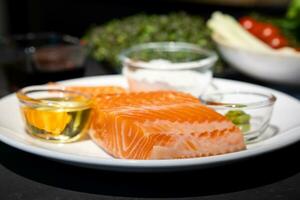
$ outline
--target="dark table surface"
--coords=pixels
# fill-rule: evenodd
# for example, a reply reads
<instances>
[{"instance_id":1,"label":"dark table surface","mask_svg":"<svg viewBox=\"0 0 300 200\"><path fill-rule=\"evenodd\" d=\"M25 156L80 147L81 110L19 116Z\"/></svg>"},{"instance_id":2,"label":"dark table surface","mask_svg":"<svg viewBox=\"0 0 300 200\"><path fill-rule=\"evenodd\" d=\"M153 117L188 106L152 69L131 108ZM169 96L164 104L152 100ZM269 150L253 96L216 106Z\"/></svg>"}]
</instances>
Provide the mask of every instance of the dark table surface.
<instances>
[{"instance_id":1,"label":"dark table surface","mask_svg":"<svg viewBox=\"0 0 300 200\"><path fill-rule=\"evenodd\" d=\"M274 199L300 199L300 165L299 160L300 142L274 152L251 158L222 166L199 170L157 173L130 173L88 169L72 166L43 158L13 148L5 144L0 142L0 200L13 200L17 199L36 200L55 200L68 199L77 200L81 199L85 200L94 199L128 199L155 198L159 199L166 198L174 199L178 198L191 199L205 199L209 200L214 199L231 200ZM236 72L228 73L225 77L254 83L280 90L300 99L300 88L293 86L281 86L263 83L246 77ZM110 72L90 61L87 65L86 76L106 74ZM0 73L0 96L8 93L4 79L3 74Z\"/></svg>"}]
</instances>

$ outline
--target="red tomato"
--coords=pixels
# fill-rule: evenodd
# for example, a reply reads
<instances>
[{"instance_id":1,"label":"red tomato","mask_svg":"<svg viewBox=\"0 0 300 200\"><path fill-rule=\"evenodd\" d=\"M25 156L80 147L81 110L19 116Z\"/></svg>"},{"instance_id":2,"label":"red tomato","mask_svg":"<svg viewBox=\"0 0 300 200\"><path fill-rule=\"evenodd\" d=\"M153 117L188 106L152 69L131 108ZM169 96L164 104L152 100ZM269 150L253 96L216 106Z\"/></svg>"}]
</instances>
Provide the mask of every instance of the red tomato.
<instances>
[{"instance_id":1,"label":"red tomato","mask_svg":"<svg viewBox=\"0 0 300 200\"><path fill-rule=\"evenodd\" d=\"M260 38L262 38L262 33L264 28L264 24L256 21L256 20L250 17L247 16L245 17L240 18L239 23L247 30L252 34L257 37Z\"/></svg>"},{"instance_id":2,"label":"red tomato","mask_svg":"<svg viewBox=\"0 0 300 200\"><path fill-rule=\"evenodd\" d=\"M264 24L264 28L262 30L260 37L263 41L266 41L271 40L269 39L277 36L280 35L278 28L277 28L274 26L270 24Z\"/></svg>"},{"instance_id":3,"label":"red tomato","mask_svg":"<svg viewBox=\"0 0 300 200\"><path fill-rule=\"evenodd\" d=\"M281 34L279 29L271 24L259 22L252 18L248 16L246 16L239 19L239 23L247 30L253 35L261 40L267 44L271 47L275 49L277 49L288 45L288 42L286 38L282 35Z\"/></svg>"},{"instance_id":4,"label":"red tomato","mask_svg":"<svg viewBox=\"0 0 300 200\"><path fill-rule=\"evenodd\" d=\"M257 24L256 22L252 29L249 30L249 32L253 34L255 36L261 39L262 39L262 34L265 27L264 24L260 23L257 22Z\"/></svg>"},{"instance_id":5,"label":"red tomato","mask_svg":"<svg viewBox=\"0 0 300 200\"><path fill-rule=\"evenodd\" d=\"M268 39L266 42L268 45L275 49L281 48L287 46L288 44L287 40L282 36L279 35Z\"/></svg>"},{"instance_id":6,"label":"red tomato","mask_svg":"<svg viewBox=\"0 0 300 200\"><path fill-rule=\"evenodd\" d=\"M250 17L244 16L246 17L243 17L239 19L239 23L247 30L248 30L252 29L254 25L256 22L256 20Z\"/></svg>"}]
</instances>

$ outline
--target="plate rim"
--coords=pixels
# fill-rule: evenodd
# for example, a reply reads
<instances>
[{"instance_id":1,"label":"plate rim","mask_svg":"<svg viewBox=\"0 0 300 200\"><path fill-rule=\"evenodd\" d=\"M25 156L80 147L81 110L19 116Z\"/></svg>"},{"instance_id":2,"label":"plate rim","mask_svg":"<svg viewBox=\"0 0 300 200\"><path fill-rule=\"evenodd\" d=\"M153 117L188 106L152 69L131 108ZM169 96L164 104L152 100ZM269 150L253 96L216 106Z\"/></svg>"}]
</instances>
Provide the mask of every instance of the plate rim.
<instances>
[{"instance_id":1,"label":"plate rim","mask_svg":"<svg viewBox=\"0 0 300 200\"><path fill-rule=\"evenodd\" d=\"M37 146L30 145L17 140L13 140L5 135L1 134L2 131L15 133L16 132L4 127L0 127L0 137L0 141L8 145L23 151L36 155L60 161L67 162L83 166L96 168L109 169L108 167L123 169L154 169L186 167L192 167L197 166L200 168L210 165L217 165L221 163L245 159L250 157L260 155L283 148L299 141L300 139L300 134L296 133L300 130L300 126L297 126L292 129L283 132L290 135L289 137L284 137L279 141L277 137L268 139L268 144L244 151L235 152L226 154L207 157L180 159L154 160L134 160L113 158L113 159L93 157L83 157L82 155L78 155L60 152L53 150L47 149ZM262 88L271 91L275 91L295 101L300 104L299 100L282 92L266 87L245 82L218 78L214 78L217 82L224 81L233 82ZM113 78L117 79L124 78L120 75L104 75L100 76L96 76L86 77L61 81L63 83L72 82L85 79L102 78L106 78L108 79ZM12 97L15 93L12 93L0 99L0 103L4 100Z\"/></svg>"}]
</instances>

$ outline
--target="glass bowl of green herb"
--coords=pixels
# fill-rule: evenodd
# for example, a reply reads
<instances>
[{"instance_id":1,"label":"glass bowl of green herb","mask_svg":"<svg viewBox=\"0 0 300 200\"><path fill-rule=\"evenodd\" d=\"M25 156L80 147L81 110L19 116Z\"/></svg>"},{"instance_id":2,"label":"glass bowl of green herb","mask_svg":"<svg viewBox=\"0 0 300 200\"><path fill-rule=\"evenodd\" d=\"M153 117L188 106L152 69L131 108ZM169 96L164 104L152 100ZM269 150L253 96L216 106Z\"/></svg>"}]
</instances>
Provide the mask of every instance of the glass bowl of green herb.
<instances>
[{"instance_id":1,"label":"glass bowl of green herb","mask_svg":"<svg viewBox=\"0 0 300 200\"><path fill-rule=\"evenodd\" d=\"M269 124L272 114L274 103L276 102L276 98L273 94L253 92L243 91L236 91L234 92L219 92L209 93L202 96L201 99L203 103L225 116L237 126L239 127L244 134L246 142L249 143L255 142L259 137L268 128Z\"/></svg>"},{"instance_id":2,"label":"glass bowl of green herb","mask_svg":"<svg viewBox=\"0 0 300 200\"><path fill-rule=\"evenodd\" d=\"M128 81L130 91L142 91L165 90L176 90L190 93L196 96L200 96L209 87L213 75L212 68L217 60L217 56L215 52L198 46L194 44L181 42L154 42L150 43L143 43L124 50L119 56L123 66L123 73Z\"/></svg>"}]
</instances>

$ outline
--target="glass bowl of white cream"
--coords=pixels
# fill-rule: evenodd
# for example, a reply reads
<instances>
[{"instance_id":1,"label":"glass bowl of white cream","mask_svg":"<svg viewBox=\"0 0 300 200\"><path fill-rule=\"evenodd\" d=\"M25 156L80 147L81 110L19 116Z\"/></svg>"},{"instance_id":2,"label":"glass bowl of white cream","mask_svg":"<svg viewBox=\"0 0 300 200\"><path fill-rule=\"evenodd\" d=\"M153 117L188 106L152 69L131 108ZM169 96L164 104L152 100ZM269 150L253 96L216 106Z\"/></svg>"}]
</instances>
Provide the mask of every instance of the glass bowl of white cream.
<instances>
[{"instance_id":1,"label":"glass bowl of white cream","mask_svg":"<svg viewBox=\"0 0 300 200\"><path fill-rule=\"evenodd\" d=\"M197 96L199 96L204 93L211 83L213 72L212 68L217 61L217 57L216 53L210 50L204 49L196 45L182 42L156 42L152 43L146 43L137 45L123 51L119 57L122 62L123 67L122 70L123 75L127 78L130 91L144 91L167 90L175 90L185 92Z\"/></svg>"}]
</instances>

